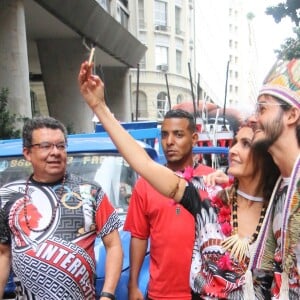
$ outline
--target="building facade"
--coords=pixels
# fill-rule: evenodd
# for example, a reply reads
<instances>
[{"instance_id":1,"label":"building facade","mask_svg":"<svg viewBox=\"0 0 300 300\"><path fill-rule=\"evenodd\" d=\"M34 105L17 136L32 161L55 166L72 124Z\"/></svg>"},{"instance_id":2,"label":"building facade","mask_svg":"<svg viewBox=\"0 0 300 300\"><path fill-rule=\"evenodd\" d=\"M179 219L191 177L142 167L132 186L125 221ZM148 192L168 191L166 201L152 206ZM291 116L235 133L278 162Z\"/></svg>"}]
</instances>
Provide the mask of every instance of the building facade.
<instances>
[{"instance_id":1,"label":"building facade","mask_svg":"<svg viewBox=\"0 0 300 300\"><path fill-rule=\"evenodd\" d=\"M62 121L73 132L88 132L94 130L94 125L92 121L93 115L82 99L77 84L77 76L81 62L88 57L91 47L95 46L95 70L100 74L104 74L107 99L108 104L118 119L128 121L131 117L130 102L129 68L134 67L146 51L146 47L134 37L128 29L128 1L124 0L99 1L91 0L0 0L0 36L1 40L0 49L0 88L8 88L9 92L8 105L10 112L26 117L39 114L52 116Z\"/></svg>"},{"instance_id":2,"label":"building facade","mask_svg":"<svg viewBox=\"0 0 300 300\"><path fill-rule=\"evenodd\" d=\"M27 117L40 114L53 116L64 122L74 132L85 132L93 130L93 116L82 100L78 90L76 78L80 63L87 58L91 47L96 45L95 60L95 70L105 81L107 102L116 117L121 121L140 120L162 120L165 112L176 104L201 100L215 103L221 107L242 107L256 98L257 88L256 72L257 60L255 37L251 23L254 17L245 10L245 1L239 0L112 0L63 0L0 0L0 35L1 39L0 52L0 88L9 87L9 108L11 112Z\"/></svg>"},{"instance_id":3,"label":"building facade","mask_svg":"<svg viewBox=\"0 0 300 300\"><path fill-rule=\"evenodd\" d=\"M229 50L229 63L228 68L229 72L228 77L228 91L227 98L229 107L240 108L253 105L256 100L259 84L257 77L258 67L258 55L256 45L255 32L254 32L252 23L256 16L250 11L248 11L244 1L240 0L230 0L228 11L228 21L229 36L228 40Z\"/></svg>"},{"instance_id":4,"label":"building facade","mask_svg":"<svg viewBox=\"0 0 300 300\"><path fill-rule=\"evenodd\" d=\"M152 119L162 120L165 112L176 104L186 101L192 101L192 94L190 77L195 83L194 46L194 10L193 1L179 0L138 0L134 1L130 1L132 24L137 37L147 48L147 50L138 67L131 70L131 89L133 113L133 118L135 119L154 120Z\"/></svg>"},{"instance_id":5,"label":"building facade","mask_svg":"<svg viewBox=\"0 0 300 300\"><path fill-rule=\"evenodd\" d=\"M256 76L257 56L255 41L255 35L251 23L254 16L246 10L244 1L238 0L211 1L197 0L135 0L130 2L130 24L132 31L141 42L147 47L147 51L139 64L139 70L131 68L131 90L133 119L156 119L161 120L165 111L176 104L187 101L202 100L215 103L221 108L228 107L239 108L249 104L255 99L258 87ZM224 111L220 108L220 114Z\"/></svg>"}]
</instances>

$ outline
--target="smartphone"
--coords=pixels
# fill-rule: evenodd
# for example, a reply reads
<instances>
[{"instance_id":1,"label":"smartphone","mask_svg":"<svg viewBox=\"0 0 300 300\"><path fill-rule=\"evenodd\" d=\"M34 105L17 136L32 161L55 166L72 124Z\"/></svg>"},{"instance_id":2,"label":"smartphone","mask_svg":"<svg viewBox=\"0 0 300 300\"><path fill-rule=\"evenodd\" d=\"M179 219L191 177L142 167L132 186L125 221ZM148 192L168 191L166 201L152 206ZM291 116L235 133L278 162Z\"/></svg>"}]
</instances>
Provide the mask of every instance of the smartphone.
<instances>
[{"instance_id":1,"label":"smartphone","mask_svg":"<svg viewBox=\"0 0 300 300\"><path fill-rule=\"evenodd\" d=\"M95 48L94 46L91 50L88 62L89 67L91 64L92 64L94 56Z\"/></svg>"}]
</instances>

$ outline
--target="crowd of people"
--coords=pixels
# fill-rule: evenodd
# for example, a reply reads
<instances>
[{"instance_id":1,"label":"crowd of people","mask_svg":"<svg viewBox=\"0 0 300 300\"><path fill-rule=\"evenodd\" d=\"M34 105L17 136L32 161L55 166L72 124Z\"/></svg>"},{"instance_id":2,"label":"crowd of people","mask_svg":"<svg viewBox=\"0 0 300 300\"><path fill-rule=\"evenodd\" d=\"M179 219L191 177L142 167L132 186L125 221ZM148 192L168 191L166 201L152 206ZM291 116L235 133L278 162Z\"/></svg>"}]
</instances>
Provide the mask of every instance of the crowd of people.
<instances>
[{"instance_id":1,"label":"crowd of people","mask_svg":"<svg viewBox=\"0 0 300 300\"><path fill-rule=\"evenodd\" d=\"M251 149L254 153L253 164L257 163L255 155L269 152L280 173L271 196L267 192L274 183L269 181L271 176L261 177L261 181L251 193L242 190L238 179L230 187L230 192L225 188L222 196L205 186L203 177L188 179L180 176L165 166L160 165L151 160L144 151L121 126L111 113L104 100L104 85L100 78L92 73L91 67L85 61L81 66L78 79L81 92L87 103L99 119L121 153L131 166L157 190L162 194L181 204L194 215L196 226L195 244L193 252L190 283L196 298L212 299L225 298L234 299L249 298L259 298L266 299L268 291L273 299L298 299L300 294L299 271L300 244L299 237L299 197L298 193L299 171L298 163L299 149L300 95L299 58L288 61L279 61L269 75L260 91L255 112L249 121L254 131L251 142ZM244 200L250 201L252 213L248 215L249 209L242 210ZM259 164L259 172L267 172L272 167L270 162L266 168ZM232 171L240 164L239 159L232 158ZM206 190L208 195L200 199L198 188ZM200 246L206 237L207 241L203 246L208 248L208 256ZM251 223L241 224L252 214ZM215 229L217 236L213 233L211 240L208 236ZM214 280L214 274L218 285L211 284ZM255 172L251 181L260 174ZM214 250L221 245L219 252ZM250 161L246 166L250 168ZM207 229L202 229L209 224ZM262 287L266 290L261 292Z\"/></svg>"},{"instance_id":2,"label":"crowd of people","mask_svg":"<svg viewBox=\"0 0 300 300\"><path fill-rule=\"evenodd\" d=\"M96 115L124 158L140 175L131 195L124 229L131 233L130 254L130 276L128 284L129 300L144 300L138 285L138 278L147 247L150 240L150 279L147 300L216 299L300 299L300 118L300 58L288 61L280 60L276 63L260 89L254 113L239 129L229 149L229 166L226 174L194 163L192 149L198 140L193 116L181 110L171 110L166 114L161 127L162 145L166 160L166 165L155 163L114 117L105 102L104 84L98 76L92 73L92 65L87 62L82 63L78 77L79 88L87 104ZM95 299L94 276L95 271L94 244L96 237L101 237L107 252L104 285L99 299L115 299L114 293L120 276L123 256L118 229L122 224L101 186L67 172L67 136L65 126L51 117L38 117L27 121L23 129L23 153L26 160L32 163L33 171L32 175L19 181L9 183L0 188L0 297L3 293L11 267L16 277L17 293L19 298L25 295L29 299Z\"/></svg>"}]
</instances>

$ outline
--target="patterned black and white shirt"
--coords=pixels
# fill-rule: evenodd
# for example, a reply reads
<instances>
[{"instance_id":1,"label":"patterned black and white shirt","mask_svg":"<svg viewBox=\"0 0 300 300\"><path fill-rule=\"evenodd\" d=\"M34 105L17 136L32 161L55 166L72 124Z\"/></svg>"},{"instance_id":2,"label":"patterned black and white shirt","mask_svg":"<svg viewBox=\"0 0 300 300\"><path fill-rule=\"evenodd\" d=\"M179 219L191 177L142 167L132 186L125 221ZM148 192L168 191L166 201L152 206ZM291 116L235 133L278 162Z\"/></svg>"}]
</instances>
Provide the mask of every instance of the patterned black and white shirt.
<instances>
[{"instance_id":1,"label":"patterned black and white shirt","mask_svg":"<svg viewBox=\"0 0 300 300\"><path fill-rule=\"evenodd\" d=\"M26 206L24 210L24 198L26 181L22 180L9 183L0 188L0 201L2 211L0 215L0 242L10 244L12 252L12 266L16 279L17 289L19 299L95 299L94 277L95 269L94 244L96 237L102 237L119 228L122 224L115 210L101 187L94 183L90 183L75 175L67 174L63 187L61 181L50 185L41 184L30 179L27 193L29 198L26 202Z\"/></svg>"}]
</instances>

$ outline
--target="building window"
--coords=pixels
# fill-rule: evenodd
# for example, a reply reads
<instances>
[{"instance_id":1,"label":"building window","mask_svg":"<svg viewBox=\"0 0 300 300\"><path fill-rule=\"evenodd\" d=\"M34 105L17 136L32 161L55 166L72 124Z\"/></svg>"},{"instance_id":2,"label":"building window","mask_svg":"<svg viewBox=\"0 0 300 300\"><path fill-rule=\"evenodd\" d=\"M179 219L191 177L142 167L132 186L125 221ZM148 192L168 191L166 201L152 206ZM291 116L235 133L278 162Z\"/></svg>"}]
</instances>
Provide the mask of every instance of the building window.
<instances>
[{"instance_id":1,"label":"building window","mask_svg":"<svg viewBox=\"0 0 300 300\"><path fill-rule=\"evenodd\" d=\"M238 73L239 72L235 71L235 76L236 80L238 77Z\"/></svg>"},{"instance_id":2,"label":"building window","mask_svg":"<svg viewBox=\"0 0 300 300\"><path fill-rule=\"evenodd\" d=\"M167 98L167 93L165 92L160 92L157 96L157 118L162 119L167 111L169 110Z\"/></svg>"},{"instance_id":3,"label":"building window","mask_svg":"<svg viewBox=\"0 0 300 300\"><path fill-rule=\"evenodd\" d=\"M39 115L40 111L37 97L36 93L34 91L30 90L31 105L32 115L34 116Z\"/></svg>"},{"instance_id":4,"label":"building window","mask_svg":"<svg viewBox=\"0 0 300 300\"><path fill-rule=\"evenodd\" d=\"M183 73L182 72L182 51L178 50L176 50L176 72L179 74Z\"/></svg>"},{"instance_id":5,"label":"building window","mask_svg":"<svg viewBox=\"0 0 300 300\"><path fill-rule=\"evenodd\" d=\"M229 40L229 47L232 48L232 40Z\"/></svg>"},{"instance_id":6,"label":"building window","mask_svg":"<svg viewBox=\"0 0 300 300\"><path fill-rule=\"evenodd\" d=\"M164 46L156 46L155 49L155 53L156 69L162 71L168 71L168 48Z\"/></svg>"},{"instance_id":7,"label":"building window","mask_svg":"<svg viewBox=\"0 0 300 300\"><path fill-rule=\"evenodd\" d=\"M118 0L127 8L128 8L128 0Z\"/></svg>"},{"instance_id":8,"label":"building window","mask_svg":"<svg viewBox=\"0 0 300 300\"><path fill-rule=\"evenodd\" d=\"M100 0L98 1L101 6L109 13L110 13L110 0Z\"/></svg>"},{"instance_id":9,"label":"building window","mask_svg":"<svg viewBox=\"0 0 300 300\"><path fill-rule=\"evenodd\" d=\"M238 86L235 86L235 92L237 95L238 91Z\"/></svg>"},{"instance_id":10,"label":"building window","mask_svg":"<svg viewBox=\"0 0 300 300\"><path fill-rule=\"evenodd\" d=\"M155 26L163 26L167 27L167 3L162 1L155 1L154 21Z\"/></svg>"},{"instance_id":11,"label":"building window","mask_svg":"<svg viewBox=\"0 0 300 300\"><path fill-rule=\"evenodd\" d=\"M140 69L146 69L146 55L144 55L141 59L139 63Z\"/></svg>"},{"instance_id":12,"label":"building window","mask_svg":"<svg viewBox=\"0 0 300 300\"><path fill-rule=\"evenodd\" d=\"M144 0L139 0L138 3L138 7L139 17L138 15L139 21L139 28L141 29L145 29L146 27L144 11Z\"/></svg>"},{"instance_id":13,"label":"building window","mask_svg":"<svg viewBox=\"0 0 300 300\"><path fill-rule=\"evenodd\" d=\"M175 28L176 34L180 35L182 34L181 25L181 8L177 6L175 6Z\"/></svg>"},{"instance_id":14,"label":"building window","mask_svg":"<svg viewBox=\"0 0 300 300\"><path fill-rule=\"evenodd\" d=\"M117 19L120 23L121 25L127 29L128 29L128 23L129 15L128 13L123 6L119 5L117 7Z\"/></svg>"},{"instance_id":15,"label":"building window","mask_svg":"<svg viewBox=\"0 0 300 300\"><path fill-rule=\"evenodd\" d=\"M183 102L183 96L179 94L176 99L176 103L179 104Z\"/></svg>"}]
</instances>

